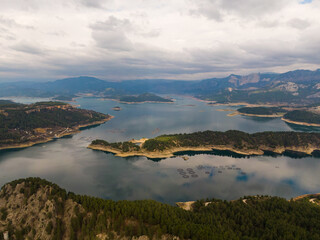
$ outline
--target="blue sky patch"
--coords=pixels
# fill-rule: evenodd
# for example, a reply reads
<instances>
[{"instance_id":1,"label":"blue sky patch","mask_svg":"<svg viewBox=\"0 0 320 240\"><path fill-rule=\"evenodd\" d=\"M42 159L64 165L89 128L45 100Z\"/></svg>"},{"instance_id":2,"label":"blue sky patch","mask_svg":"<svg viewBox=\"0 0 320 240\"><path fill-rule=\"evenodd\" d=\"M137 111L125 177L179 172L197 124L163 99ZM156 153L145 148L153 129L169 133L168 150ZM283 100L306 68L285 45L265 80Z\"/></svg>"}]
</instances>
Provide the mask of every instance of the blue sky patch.
<instances>
[{"instance_id":1,"label":"blue sky patch","mask_svg":"<svg viewBox=\"0 0 320 240\"><path fill-rule=\"evenodd\" d=\"M302 4L307 4L312 3L312 0L303 0L298 3Z\"/></svg>"}]
</instances>

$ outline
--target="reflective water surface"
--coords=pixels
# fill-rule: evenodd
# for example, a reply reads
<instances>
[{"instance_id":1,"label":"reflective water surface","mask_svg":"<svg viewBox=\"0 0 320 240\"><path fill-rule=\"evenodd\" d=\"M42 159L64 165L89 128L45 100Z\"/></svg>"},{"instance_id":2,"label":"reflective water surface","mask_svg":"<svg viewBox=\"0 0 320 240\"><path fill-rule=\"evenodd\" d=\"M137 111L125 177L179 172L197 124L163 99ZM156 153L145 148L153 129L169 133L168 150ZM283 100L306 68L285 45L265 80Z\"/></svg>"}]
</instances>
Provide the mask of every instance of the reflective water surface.
<instances>
[{"instance_id":1,"label":"reflective water surface","mask_svg":"<svg viewBox=\"0 0 320 240\"><path fill-rule=\"evenodd\" d=\"M289 125L279 119L265 119L239 116L227 117L228 111L215 111L219 109L236 109L235 107L211 106L191 98L176 96L176 102L172 104L122 104L109 100L103 100L96 98L79 98L75 104L85 108L115 115L114 119L98 127L85 129L81 133L24 149L16 150L6 150L0 152L0 185L17 178L23 178L33 176L38 176L56 183L70 191L81 194L86 194L115 200L126 199L130 200L141 199L153 199L168 203L211 197L230 200L246 195L264 194L281 196L288 198L307 193L320 192L320 158L309 157L298 159L283 156L273 157L264 156L245 158L207 154L190 154L188 160L184 160L181 155L159 161L153 161L143 157L120 158L108 153L94 151L86 148L93 139L99 138L112 142L144 137L151 138L161 134L190 132L206 130L216 130L223 131L234 129L250 132L269 131L320 131L316 128L305 128ZM118 112L111 110L115 106L119 106L123 109ZM26 99L16 99L25 103Z\"/></svg>"}]
</instances>

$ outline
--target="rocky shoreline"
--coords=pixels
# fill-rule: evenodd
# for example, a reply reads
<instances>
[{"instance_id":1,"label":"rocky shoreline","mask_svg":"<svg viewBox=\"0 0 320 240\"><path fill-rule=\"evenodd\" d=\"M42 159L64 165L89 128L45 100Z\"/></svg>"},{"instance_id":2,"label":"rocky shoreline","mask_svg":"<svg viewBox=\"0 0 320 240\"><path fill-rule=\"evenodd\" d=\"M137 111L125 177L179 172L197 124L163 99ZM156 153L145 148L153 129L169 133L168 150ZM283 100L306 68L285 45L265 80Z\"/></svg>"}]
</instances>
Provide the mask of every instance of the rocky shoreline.
<instances>
[{"instance_id":1,"label":"rocky shoreline","mask_svg":"<svg viewBox=\"0 0 320 240\"><path fill-rule=\"evenodd\" d=\"M38 144L45 143L49 142L55 139L64 137L65 136L72 135L77 133L80 132L81 128L90 127L90 126L99 125L104 123L112 119L113 117L114 116L110 116L100 121L96 121L91 123L79 125L76 126L71 129L69 130L71 131L64 132L65 130L59 133L53 133L49 136L35 141L29 141L24 143L5 145L7 146L2 146L1 145L0 150L13 149L17 149L30 147Z\"/></svg>"}]
</instances>

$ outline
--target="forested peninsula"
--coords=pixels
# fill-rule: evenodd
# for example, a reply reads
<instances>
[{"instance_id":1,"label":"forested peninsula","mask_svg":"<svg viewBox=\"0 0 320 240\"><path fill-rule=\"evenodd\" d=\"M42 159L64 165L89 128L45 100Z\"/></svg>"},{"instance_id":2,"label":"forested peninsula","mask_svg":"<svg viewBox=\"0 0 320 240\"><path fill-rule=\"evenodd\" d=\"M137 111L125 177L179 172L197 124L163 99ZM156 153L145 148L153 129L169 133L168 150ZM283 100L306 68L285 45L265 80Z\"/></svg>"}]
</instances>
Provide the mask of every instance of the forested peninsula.
<instances>
[{"instance_id":1,"label":"forested peninsula","mask_svg":"<svg viewBox=\"0 0 320 240\"><path fill-rule=\"evenodd\" d=\"M119 99L120 102L125 103L144 103L148 102L161 103L173 103L173 100L171 99L164 98L154 94L149 93L145 93L137 96L133 95L121 96Z\"/></svg>"},{"instance_id":2,"label":"forested peninsula","mask_svg":"<svg viewBox=\"0 0 320 240\"><path fill-rule=\"evenodd\" d=\"M55 138L58 138L78 132L80 128L101 124L111 119L112 116L89 110L80 109L68 104L60 102L40 102L32 104L20 104L4 100L0 100L0 149L19 148L28 147L40 143L47 142Z\"/></svg>"},{"instance_id":3,"label":"forested peninsula","mask_svg":"<svg viewBox=\"0 0 320 240\"><path fill-rule=\"evenodd\" d=\"M295 111L291 111L285 114L282 119L283 120L287 122L300 125L311 126L320 127L320 114L319 112L315 112L303 110L293 110Z\"/></svg>"},{"instance_id":4,"label":"forested peninsula","mask_svg":"<svg viewBox=\"0 0 320 240\"><path fill-rule=\"evenodd\" d=\"M298 108L282 107L266 107L262 106L256 107L243 107L236 110L232 110L226 109L233 112L227 115L229 116L242 115L246 116L255 117L264 117L264 118L268 117L275 118L280 117L283 121L294 124L307 126L320 127L320 109L318 105L314 106L310 106ZM225 111L222 109L217 109L220 111Z\"/></svg>"},{"instance_id":5,"label":"forested peninsula","mask_svg":"<svg viewBox=\"0 0 320 240\"><path fill-rule=\"evenodd\" d=\"M263 155L267 153L282 154L287 152L318 156L320 151L320 133L306 132L263 132L251 134L235 130L230 130L225 132L213 131L208 131L185 134L162 135L152 139L144 139L144 141L138 141L134 140L123 142L110 143L103 140L94 140L88 147L95 150L110 152L122 157L135 156L145 156L149 158L165 158L173 156L175 153L187 151L195 151L199 152L204 151L220 150L229 151L243 155Z\"/></svg>"},{"instance_id":6,"label":"forested peninsula","mask_svg":"<svg viewBox=\"0 0 320 240\"><path fill-rule=\"evenodd\" d=\"M320 220L319 195L305 195L296 200L288 201L284 198L265 196L246 197L232 201L225 201L214 199L199 200L193 203L190 211L151 200L127 201L115 201L80 195L68 192L57 185L39 178L27 178L13 181L3 186L0 192L0 239L3 240L5 235L10 239L32 239L55 240L66 239L70 240L81 239L142 239L146 240L157 239L166 240L181 239L203 240L228 239L232 240L247 239L320 239Z\"/></svg>"},{"instance_id":7,"label":"forested peninsula","mask_svg":"<svg viewBox=\"0 0 320 240\"><path fill-rule=\"evenodd\" d=\"M108 91L106 89L106 92L102 99L111 99L117 101L121 103L128 104L148 103L173 103L174 101L173 99L167 98L162 97L151 93L145 93L137 95L128 95L120 92Z\"/></svg>"}]
</instances>

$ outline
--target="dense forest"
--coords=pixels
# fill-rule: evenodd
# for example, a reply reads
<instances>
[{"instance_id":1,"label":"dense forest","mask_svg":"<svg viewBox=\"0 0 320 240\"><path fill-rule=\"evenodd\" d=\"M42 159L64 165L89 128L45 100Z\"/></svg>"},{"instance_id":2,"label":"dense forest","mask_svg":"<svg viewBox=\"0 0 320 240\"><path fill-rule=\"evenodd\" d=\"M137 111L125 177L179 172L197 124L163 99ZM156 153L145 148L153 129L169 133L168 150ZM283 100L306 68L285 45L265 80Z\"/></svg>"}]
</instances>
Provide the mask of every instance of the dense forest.
<instances>
[{"instance_id":1,"label":"dense forest","mask_svg":"<svg viewBox=\"0 0 320 240\"><path fill-rule=\"evenodd\" d=\"M237 111L241 113L247 114L260 115L275 115L279 114L284 113L287 111L279 107L242 107L244 108L239 108Z\"/></svg>"},{"instance_id":2,"label":"dense forest","mask_svg":"<svg viewBox=\"0 0 320 240\"><path fill-rule=\"evenodd\" d=\"M292 121L299 122L315 124L320 124L320 114L318 113L313 112L304 110L295 110L289 112L284 115L284 119L287 119Z\"/></svg>"},{"instance_id":3,"label":"dense forest","mask_svg":"<svg viewBox=\"0 0 320 240\"><path fill-rule=\"evenodd\" d=\"M78 125L87 124L105 119L109 116L97 112L75 108L67 104L59 102L41 102L27 105L14 103L9 101L2 101L0 104L0 146L3 144L22 142L28 141L29 139L37 134L35 130L40 128L45 129L68 128L72 128Z\"/></svg>"},{"instance_id":4,"label":"dense forest","mask_svg":"<svg viewBox=\"0 0 320 240\"><path fill-rule=\"evenodd\" d=\"M199 200L194 203L192 211L187 211L177 207L150 200L128 201L119 201L105 200L87 196L83 196L68 192L54 184L38 178L28 178L14 181L3 187L0 193L0 216L1 220L0 231L0 239L3 240L2 232L9 231L9 236L13 239L35 239L40 236L44 239L98 239L99 234L110 239L120 239L121 237L146 236L150 239L171 239L175 236L184 239L204 240L225 239L306 239L312 240L320 239L320 207L316 204L310 202L308 198L296 201L275 197L262 196L246 197L231 202L214 199ZM43 224L38 224L38 219L31 221L33 216L28 215L18 221L12 218L12 213L18 218L24 215L29 208L45 217L41 220ZM74 207L70 210L65 210L70 206ZM21 203L17 210L16 204ZM33 206L36 202L40 206ZM52 204L52 208L47 207Z\"/></svg>"},{"instance_id":5,"label":"dense forest","mask_svg":"<svg viewBox=\"0 0 320 240\"><path fill-rule=\"evenodd\" d=\"M111 147L126 152L139 150L152 152L168 150L169 149L181 147L192 147L215 146L228 146L236 150L266 150L271 151L276 148L287 148L294 147L307 148L311 146L315 148L320 148L320 133L296 132L263 132L251 134L235 130L230 130L225 132L213 131L196 132L194 133L184 134L162 135L152 139L146 140L141 147L128 142L120 143L109 143L103 140L96 140L92 142L92 145L99 145Z\"/></svg>"}]
</instances>

